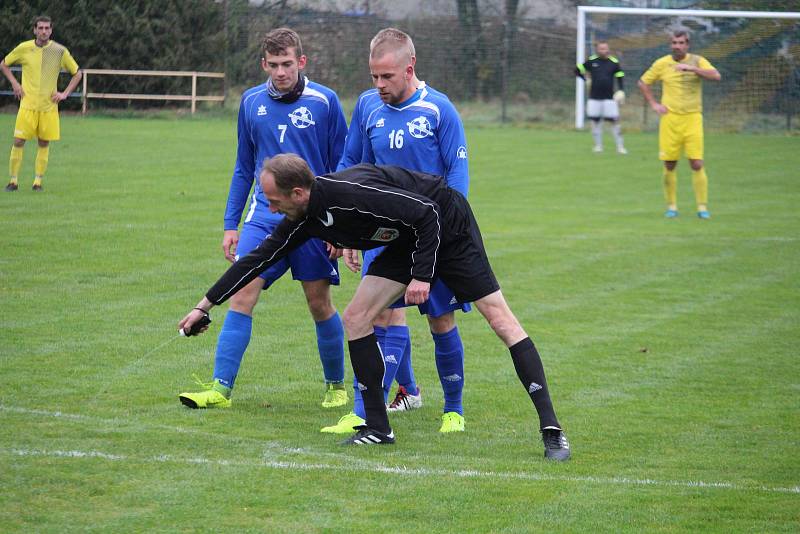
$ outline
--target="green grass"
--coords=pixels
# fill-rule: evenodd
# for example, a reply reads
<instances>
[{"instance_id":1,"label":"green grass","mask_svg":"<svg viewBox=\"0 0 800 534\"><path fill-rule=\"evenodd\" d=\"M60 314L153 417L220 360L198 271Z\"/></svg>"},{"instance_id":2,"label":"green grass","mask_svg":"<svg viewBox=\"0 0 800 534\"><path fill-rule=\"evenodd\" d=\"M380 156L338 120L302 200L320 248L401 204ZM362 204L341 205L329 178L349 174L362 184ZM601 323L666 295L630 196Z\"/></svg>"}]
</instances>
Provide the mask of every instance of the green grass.
<instances>
[{"instance_id":1,"label":"green grass","mask_svg":"<svg viewBox=\"0 0 800 534\"><path fill-rule=\"evenodd\" d=\"M34 146L27 147L20 192L0 195L0 304L0 425L0 524L5 532L243 531L302 532L373 530L431 532L628 531L797 531L800 526L800 379L798 370L800 233L797 137L710 134L706 140L712 221L694 218L688 167L679 165L680 218L664 220L654 134L628 135L629 156L591 153L589 133L489 127L470 129L471 197L495 270L510 304L542 351L556 407L573 445L573 460L564 466L543 462L533 408L516 378L508 353L475 312L458 317L467 352L464 435L439 435L441 392L423 319L411 312L416 374L426 394L422 410L391 417L399 442L393 447L347 449L317 430L344 413L319 408L323 392L312 327L297 283L282 279L257 307L253 339L237 383L232 410L192 412L178 404L177 393L192 388L191 372L208 379L224 309L214 310L210 334L157 347L176 334L176 323L227 266L220 250L222 216L234 156L235 124L231 118L201 117L166 120L63 117L63 141L53 146L43 194L30 192ZM359 279L347 272L333 298L343 310ZM1 115L2 144L9 146L14 115Z\"/></svg>"}]
</instances>

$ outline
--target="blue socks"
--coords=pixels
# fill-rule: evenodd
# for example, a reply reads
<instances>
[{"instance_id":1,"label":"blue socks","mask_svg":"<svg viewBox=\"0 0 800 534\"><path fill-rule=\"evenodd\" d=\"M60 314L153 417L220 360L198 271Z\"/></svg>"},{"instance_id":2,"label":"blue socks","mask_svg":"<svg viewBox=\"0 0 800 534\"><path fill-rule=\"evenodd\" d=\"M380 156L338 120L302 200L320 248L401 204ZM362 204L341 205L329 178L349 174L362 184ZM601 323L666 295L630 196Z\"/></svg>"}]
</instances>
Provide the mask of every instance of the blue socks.
<instances>
[{"instance_id":1,"label":"blue socks","mask_svg":"<svg viewBox=\"0 0 800 534\"><path fill-rule=\"evenodd\" d=\"M252 317L229 309L226 315L223 326L218 338L215 359L214 379L218 380L224 386L232 389L244 355L251 338L252 328ZM332 317L325 321L316 323L318 346L326 382L336 382L340 383L344 381L344 332L339 314L335 313Z\"/></svg>"},{"instance_id":2,"label":"blue socks","mask_svg":"<svg viewBox=\"0 0 800 534\"><path fill-rule=\"evenodd\" d=\"M244 353L250 341L252 329L252 317L229 309L225 318L223 326L218 338L215 359L214 379L218 380L224 387L233 388Z\"/></svg>"},{"instance_id":3,"label":"blue socks","mask_svg":"<svg viewBox=\"0 0 800 534\"><path fill-rule=\"evenodd\" d=\"M408 326L388 326L386 330L385 344L381 347L383 351L386 370L384 384L384 395L388 401L388 398L391 386L394 380L405 360L407 349L410 345L410 332Z\"/></svg>"},{"instance_id":4,"label":"blue socks","mask_svg":"<svg viewBox=\"0 0 800 534\"><path fill-rule=\"evenodd\" d=\"M418 390L414 375L411 356L412 352L410 337L410 333L407 326L389 327L400 329L394 332L397 337L403 337L405 338L397 343L404 342L404 350L394 377L399 385L403 386L409 394L417 394Z\"/></svg>"},{"instance_id":5,"label":"blue socks","mask_svg":"<svg viewBox=\"0 0 800 534\"><path fill-rule=\"evenodd\" d=\"M325 380L326 383L343 383L344 379L344 333L342 323L337 311L329 319L315 323L316 327L317 342Z\"/></svg>"},{"instance_id":6,"label":"blue socks","mask_svg":"<svg viewBox=\"0 0 800 534\"><path fill-rule=\"evenodd\" d=\"M437 369L444 394L444 412L456 412L463 416L462 394L464 383L464 354L463 345L456 326L450 331L443 334L432 333L435 347L435 359Z\"/></svg>"},{"instance_id":7,"label":"blue socks","mask_svg":"<svg viewBox=\"0 0 800 534\"><path fill-rule=\"evenodd\" d=\"M456 412L463 415L462 395L464 383L464 350L457 326L445 334L432 334L435 347L435 355L436 365L444 395L444 412ZM386 331L386 343L382 347L386 369L384 380L384 397L388 401L388 392L393 379L391 374L393 366L399 384L404 386L409 393L414 394L418 393L411 365L411 347L408 326L390 326ZM360 417L365 418L363 400L354 377L354 413ZM402 348L404 354L397 367L392 360L392 356L397 360L396 353ZM380 327L376 327L376 337L380 338L379 333Z\"/></svg>"}]
</instances>

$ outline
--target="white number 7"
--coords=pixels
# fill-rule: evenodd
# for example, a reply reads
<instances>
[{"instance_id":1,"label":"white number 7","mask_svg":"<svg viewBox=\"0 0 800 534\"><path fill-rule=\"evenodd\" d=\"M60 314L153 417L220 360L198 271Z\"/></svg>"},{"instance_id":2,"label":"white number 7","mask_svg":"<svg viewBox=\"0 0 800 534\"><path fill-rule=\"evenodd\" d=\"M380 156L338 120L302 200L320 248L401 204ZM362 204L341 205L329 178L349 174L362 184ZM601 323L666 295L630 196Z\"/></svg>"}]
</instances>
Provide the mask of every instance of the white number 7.
<instances>
[{"instance_id":1,"label":"white number 7","mask_svg":"<svg viewBox=\"0 0 800 534\"><path fill-rule=\"evenodd\" d=\"M277 127L280 132L281 132L279 142L283 143L285 135L287 129L287 125L285 124L281 124Z\"/></svg>"}]
</instances>

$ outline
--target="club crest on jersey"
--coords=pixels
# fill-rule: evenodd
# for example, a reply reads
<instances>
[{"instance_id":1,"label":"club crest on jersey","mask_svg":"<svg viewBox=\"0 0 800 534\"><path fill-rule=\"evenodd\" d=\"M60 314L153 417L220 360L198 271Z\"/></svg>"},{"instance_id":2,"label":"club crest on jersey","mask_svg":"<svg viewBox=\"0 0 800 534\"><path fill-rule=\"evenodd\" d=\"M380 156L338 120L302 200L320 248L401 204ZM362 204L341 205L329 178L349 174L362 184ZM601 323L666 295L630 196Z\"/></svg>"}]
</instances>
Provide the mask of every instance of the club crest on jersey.
<instances>
[{"instance_id":1,"label":"club crest on jersey","mask_svg":"<svg viewBox=\"0 0 800 534\"><path fill-rule=\"evenodd\" d=\"M385 119L384 118L380 118L376 123L375 127L378 128L384 127L385 123Z\"/></svg>"},{"instance_id":2,"label":"club crest on jersey","mask_svg":"<svg viewBox=\"0 0 800 534\"><path fill-rule=\"evenodd\" d=\"M429 136L433 136L431 125L427 118L423 116L420 116L407 123L409 134L416 138L421 139Z\"/></svg>"},{"instance_id":3,"label":"club crest on jersey","mask_svg":"<svg viewBox=\"0 0 800 534\"><path fill-rule=\"evenodd\" d=\"M399 230L392 228L386 228L381 227L380 226L370 239L374 241L385 242L389 242L399 237Z\"/></svg>"},{"instance_id":4,"label":"club crest on jersey","mask_svg":"<svg viewBox=\"0 0 800 534\"><path fill-rule=\"evenodd\" d=\"M259 116L263 116L267 115L267 110L265 105L260 105L257 109L257 115Z\"/></svg>"},{"instance_id":5,"label":"club crest on jersey","mask_svg":"<svg viewBox=\"0 0 800 534\"><path fill-rule=\"evenodd\" d=\"M466 147L462 145L458 147L457 152L457 158L460 159L467 159L467 152Z\"/></svg>"},{"instance_id":6,"label":"club crest on jersey","mask_svg":"<svg viewBox=\"0 0 800 534\"><path fill-rule=\"evenodd\" d=\"M302 129L306 128L315 124L311 112L306 106L302 106L297 108L291 113L287 116L291 119L293 125L298 128Z\"/></svg>"}]
</instances>

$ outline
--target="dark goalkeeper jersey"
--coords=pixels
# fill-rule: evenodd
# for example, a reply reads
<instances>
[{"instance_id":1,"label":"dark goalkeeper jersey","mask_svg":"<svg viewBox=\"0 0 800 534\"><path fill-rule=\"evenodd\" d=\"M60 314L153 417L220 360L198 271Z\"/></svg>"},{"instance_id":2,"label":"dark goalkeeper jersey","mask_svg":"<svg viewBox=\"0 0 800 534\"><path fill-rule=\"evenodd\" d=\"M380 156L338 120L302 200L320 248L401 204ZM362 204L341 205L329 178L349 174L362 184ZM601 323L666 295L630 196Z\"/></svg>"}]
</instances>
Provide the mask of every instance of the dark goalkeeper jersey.
<instances>
[{"instance_id":1,"label":"dark goalkeeper jersey","mask_svg":"<svg viewBox=\"0 0 800 534\"><path fill-rule=\"evenodd\" d=\"M575 71L576 75L585 79L585 75L588 71L591 77L591 86L589 98L599 100L612 99L614 91L614 79L618 79L619 89L623 89L623 81L624 73L619 64L619 60L613 56L603 59L596 55L592 55L582 64L577 65Z\"/></svg>"},{"instance_id":2,"label":"dark goalkeeper jersey","mask_svg":"<svg viewBox=\"0 0 800 534\"><path fill-rule=\"evenodd\" d=\"M312 187L306 214L303 218L296 220L283 219L274 232L249 254L235 262L205 295L214 305L223 302L265 270L312 237L317 237L338 247L367 250L382 246L407 248L411 257L411 276L419 281L432 282L442 240L449 237L442 232L449 222L448 211L452 207L451 195L459 195L441 177L409 170L399 167L362 164L341 171L317 177Z\"/></svg>"}]
</instances>

